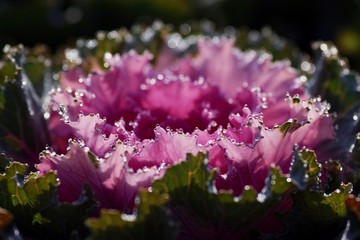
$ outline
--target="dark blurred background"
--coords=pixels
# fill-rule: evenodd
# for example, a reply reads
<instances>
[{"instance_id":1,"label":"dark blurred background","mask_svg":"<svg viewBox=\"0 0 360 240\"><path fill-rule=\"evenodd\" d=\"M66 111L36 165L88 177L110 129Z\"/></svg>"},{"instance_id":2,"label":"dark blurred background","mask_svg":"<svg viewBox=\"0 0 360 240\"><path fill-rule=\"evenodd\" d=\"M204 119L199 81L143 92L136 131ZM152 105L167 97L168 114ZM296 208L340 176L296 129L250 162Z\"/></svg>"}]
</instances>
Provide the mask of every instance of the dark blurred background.
<instances>
[{"instance_id":1,"label":"dark blurred background","mask_svg":"<svg viewBox=\"0 0 360 240\"><path fill-rule=\"evenodd\" d=\"M22 43L27 46L32 46L37 43L44 43L55 49L61 44L68 43L79 37L94 37L96 30L110 30L122 27L128 27L138 22L150 22L154 19L160 19L166 23L172 23L176 26L192 20L207 19L213 21L217 27L223 27L229 25L236 27L247 27L251 29L259 30L265 26L269 26L279 35L291 40L304 51L310 52L311 43L316 40L331 40L338 46L341 54L349 59L351 67L360 71L360 0L295 0L291 1L285 0L153 0L0 0L0 45Z\"/></svg>"}]
</instances>

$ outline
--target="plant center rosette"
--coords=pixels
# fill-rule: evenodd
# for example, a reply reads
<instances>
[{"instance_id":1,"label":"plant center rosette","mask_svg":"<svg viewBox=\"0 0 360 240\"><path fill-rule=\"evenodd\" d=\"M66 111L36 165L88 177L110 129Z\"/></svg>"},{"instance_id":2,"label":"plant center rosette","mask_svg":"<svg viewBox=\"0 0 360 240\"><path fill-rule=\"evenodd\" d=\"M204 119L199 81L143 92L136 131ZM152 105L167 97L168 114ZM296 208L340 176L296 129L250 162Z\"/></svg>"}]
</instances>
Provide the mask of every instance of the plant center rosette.
<instances>
[{"instance_id":1,"label":"plant center rosette","mask_svg":"<svg viewBox=\"0 0 360 240\"><path fill-rule=\"evenodd\" d=\"M155 60L149 52L139 54L133 51L106 57L107 71L96 67L89 75L77 67L62 71L58 87L51 92L48 103L50 116L48 120L53 146L42 152L37 168L42 175L56 169L60 181L59 196L61 201L72 202L78 198L86 184L91 187L99 208L116 209L129 214L136 212L136 200L139 189L148 189L156 179L161 179L169 168L187 160L187 154L207 153L207 169L215 171L214 184L211 189L212 193L230 192L236 198L251 186L258 193L262 192L271 168L278 167L285 174L289 174L293 160L293 148L314 150L319 163L323 163L338 154L327 147L334 139L333 119L329 116L327 104L311 97L306 91L302 79L286 60L273 62L269 54L252 51L243 52L234 46L234 40L223 38L198 38L196 53L179 57L167 47L163 48ZM284 227L277 214L291 211L293 204L290 193L285 195L257 221L256 226L263 233L280 232ZM178 221L188 223L189 227L181 230L180 234L185 240L192 228L198 230L199 237L210 236L217 230L197 224L189 212L184 211L176 213ZM239 235L246 236L246 229Z\"/></svg>"}]
</instances>

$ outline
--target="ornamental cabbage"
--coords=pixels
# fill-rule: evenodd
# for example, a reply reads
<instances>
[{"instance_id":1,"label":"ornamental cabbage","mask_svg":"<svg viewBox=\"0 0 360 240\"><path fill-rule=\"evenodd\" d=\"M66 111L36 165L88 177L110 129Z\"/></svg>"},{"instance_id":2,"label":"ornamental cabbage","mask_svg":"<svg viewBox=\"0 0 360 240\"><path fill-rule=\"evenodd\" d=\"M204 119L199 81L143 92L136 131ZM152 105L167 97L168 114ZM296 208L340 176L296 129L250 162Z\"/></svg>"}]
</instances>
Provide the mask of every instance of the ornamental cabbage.
<instances>
[{"instance_id":1,"label":"ornamental cabbage","mask_svg":"<svg viewBox=\"0 0 360 240\"><path fill-rule=\"evenodd\" d=\"M200 38L197 44L198 53L178 58L164 50L158 58L167 58L168 62L159 66L152 62L153 56L147 52L140 54L133 51L108 57L105 62L110 68L106 70L97 69L87 74L76 68L62 72L59 88L51 92L49 104L50 118L50 134L55 145L41 154L41 162L37 167L43 174L56 169L61 182L59 187L60 199L71 202L78 198L84 185L90 185L101 208L114 208L130 214L134 211L136 195L140 188L149 188L154 180L162 177L166 169L185 160L187 154L208 153L208 167L216 170L215 191L231 191L234 196L240 196L246 186L251 186L260 194L272 166L280 167L283 173L289 173L293 156L293 146L314 150L320 163L329 159L334 153L324 149L334 138L333 120L328 113L328 105L317 99L312 99L306 91L302 79L286 60L273 62L269 54L252 51L243 52L234 47L234 39ZM281 224L272 222L270 229L277 231ZM283 211L290 208L289 201L284 201ZM264 226L264 231L268 231L270 227Z\"/></svg>"}]
</instances>

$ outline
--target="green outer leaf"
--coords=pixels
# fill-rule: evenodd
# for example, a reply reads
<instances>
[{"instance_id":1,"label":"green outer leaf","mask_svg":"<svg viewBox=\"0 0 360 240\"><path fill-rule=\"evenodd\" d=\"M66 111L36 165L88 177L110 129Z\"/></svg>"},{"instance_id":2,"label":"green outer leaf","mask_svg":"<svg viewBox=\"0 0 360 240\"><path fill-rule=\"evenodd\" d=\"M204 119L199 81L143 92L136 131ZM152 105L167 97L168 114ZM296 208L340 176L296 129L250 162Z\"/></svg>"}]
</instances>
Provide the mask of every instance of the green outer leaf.
<instances>
[{"instance_id":1,"label":"green outer leaf","mask_svg":"<svg viewBox=\"0 0 360 240\"><path fill-rule=\"evenodd\" d=\"M94 218L86 220L86 224L91 230L91 239L164 239L163 231L177 232L174 223L174 217L181 226L182 234L192 234L187 237L202 239L207 236L227 238L228 237L246 237L251 230L256 231L257 224L281 201L282 197L292 186L287 177L282 175L278 168L273 168L270 174L268 183L267 194L262 193L263 199L259 200L258 193L251 187L246 187L241 196L234 198L233 193L227 192L211 193L212 185L216 171L209 171L205 163L206 155L200 153L196 156L188 155L186 161L169 168L163 178L155 181L150 189L141 189L136 219L132 221L125 220L119 212L110 210L103 210L99 219ZM155 231L156 237L149 235L155 225L159 231Z\"/></svg>"},{"instance_id":2,"label":"green outer leaf","mask_svg":"<svg viewBox=\"0 0 360 240\"><path fill-rule=\"evenodd\" d=\"M338 54L338 51L332 43L316 42L313 46L317 59L316 66L316 70L310 81L309 90L313 96L319 96L331 104L331 111L337 112L340 116L346 113L359 102L360 96L360 92L357 90L359 85L357 78L358 78L358 74L349 70L344 61Z\"/></svg>"},{"instance_id":3,"label":"green outer leaf","mask_svg":"<svg viewBox=\"0 0 360 240\"><path fill-rule=\"evenodd\" d=\"M351 184L342 184L340 188L334 191L328 195L320 192L316 192L306 191L298 195L302 198L297 198L303 205L303 214L307 215L307 219L316 223L321 223L332 222L340 217L344 217L346 212L345 204L345 200L349 195L352 189Z\"/></svg>"},{"instance_id":4,"label":"green outer leaf","mask_svg":"<svg viewBox=\"0 0 360 240\"><path fill-rule=\"evenodd\" d=\"M288 132L292 132L299 128L301 126L297 121L296 119L291 119L281 125L279 129L281 133L285 134L283 135L285 136Z\"/></svg>"},{"instance_id":5,"label":"green outer leaf","mask_svg":"<svg viewBox=\"0 0 360 240\"><path fill-rule=\"evenodd\" d=\"M2 64L0 74L0 86L5 84L6 82L14 80L16 75L18 74L18 70L15 63L12 61L6 60L8 61L3 61ZM0 105L0 109L2 106L3 105Z\"/></svg>"},{"instance_id":6,"label":"green outer leaf","mask_svg":"<svg viewBox=\"0 0 360 240\"><path fill-rule=\"evenodd\" d=\"M205 236L232 237L242 238L248 235L250 231L257 231L257 226L268 213L278 205L284 195L292 188L292 184L288 181L286 176L282 175L279 168L272 168L268 178L266 186L261 194L258 195L252 187L246 187L243 192L239 197L234 197L232 193L228 192L224 192L214 193L211 191L215 175L214 171L209 172L205 163L206 157L203 153L196 156L188 155L187 160L178 165L168 169L166 174L163 179L155 181L152 187L153 193L168 194L170 198L169 204L172 211L182 224L182 234L190 234L195 238L203 239Z\"/></svg>"},{"instance_id":7,"label":"green outer leaf","mask_svg":"<svg viewBox=\"0 0 360 240\"><path fill-rule=\"evenodd\" d=\"M4 153L0 153L0 174L5 172L6 166L10 164L11 160L9 158L8 159Z\"/></svg>"},{"instance_id":8,"label":"green outer leaf","mask_svg":"<svg viewBox=\"0 0 360 240\"><path fill-rule=\"evenodd\" d=\"M353 194L359 194L360 192L360 133L357 133L353 143L350 149L351 149L350 161L347 166L346 171L347 175L346 176L348 181L352 182L354 186L354 190Z\"/></svg>"},{"instance_id":9,"label":"green outer leaf","mask_svg":"<svg viewBox=\"0 0 360 240\"><path fill-rule=\"evenodd\" d=\"M342 184L340 188L336 190L327 196L323 203L330 206L333 211L337 216L344 217L346 214L346 208L345 201L347 197L348 197L352 190L352 184Z\"/></svg>"},{"instance_id":10,"label":"green outer leaf","mask_svg":"<svg viewBox=\"0 0 360 240\"><path fill-rule=\"evenodd\" d=\"M295 202L292 214L288 216L287 223L289 230L288 236L292 239L307 239L311 238L318 239L333 239L345 228L346 212L345 200L349 195L352 189L351 184L342 184L338 189L329 194L318 191L304 190L306 191L297 192L292 196Z\"/></svg>"},{"instance_id":11,"label":"green outer leaf","mask_svg":"<svg viewBox=\"0 0 360 240\"><path fill-rule=\"evenodd\" d=\"M43 45L37 45L32 48L26 50L26 54L23 65L23 69L31 82L38 96L42 99L46 96L54 84L51 72L52 70L52 64L51 60L50 51L47 46Z\"/></svg>"},{"instance_id":12,"label":"green outer leaf","mask_svg":"<svg viewBox=\"0 0 360 240\"><path fill-rule=\"evenodd\" d=\"M155 181L151 188L141 190L136 218L130 221L122 217L121 213L112 211L103 211L99 219L93 218L87 220L86 224L91 230L91 239L115 239L121 236L125 239L153 239L148 233L156 223L161 231L157 233L157 238L163 239L163 232L169 230L168 220L174 223L174 218L180 226L180 235L195 239L218 238L229 238L242 239L248 237L257 238L261 237L260 226L264 220L272 222L276 218L282 221L289 229L281 235L296 239L312 236L309 234L318 227L332 234L340 233L345 214L345 207L344 200L351 191L351 185L342 185L332 193L326 194L320 190L319 181L320 166L317 162L314 152L306 149L299 151L294 146L294 161L290 175L283 175L279 167L273 166L270 171L262 191L258 193L250 186L246 187L241 195L235 198L231 192L222 191L217 193L212 190L216 173L208 169L206 162L207 155L200 153L196 156L188 155L186 160L168 169L163 178ZM288 200L291 196L294 201L294 207L286 212L281 211L283 198ZM278 233L265 236L270 237L276 237ZM170 225L170 229L175 230L174 225ZM164 219L165 223L159 220Z\"/></svg>"},{"instance_id":13,"label":"green outer leaf","mask_svg":"<svg viewBox=\"0 0 360 240\"><path fill-rule=\"evenodd\" d=\"M23 235L33 238L50 239L68 239L73 230L82 232L83 222L93 208L96 203L92 199L92 194L89 189L86 189L77 202L71 203L60 203L57 197L57 189L59 182L55 173L51 172L43 176L39 176L38 173L31 173L26 176L27 166L18 162L13 162L5 168L5 172L0 175L0 206L9 210L14 214L16 223Z\"/></svg>"},{"instance_id":14,"label":"green outer leaf","mask_svg":"<svg viewBox=\"0 0 360 240\"><path fill-rule=\"evenodd\" d=\"M340 185L341 187L342 177L343 179L342 167L339 161L329 160L322 164L324 170L325 170L327 178L326 187L326 193L332 192L339 188Z\"/></svg>"},{"instance_id":15,"label":"green outer leaf","mask_svg":"<svg viewBox=\"0 0 360 240\"><path fill-rule=\"evenodd\" d=\"M21 69L21 62L22 56L21 47L17 48L12 48L8 47L5 51L6 55L2 62L3 66L0 70L1 83L0 86L0 152L5 152L7 156L24 162L38 162L38 153L45 148L46 144L50 144L46 124L43 116L41 104L30 82ZM3 67L8 65L13 67L7 67Z\"/></svg>"},{"instance_id":16,"label":"green outer leaf","mask_svg":"<svg viewBox=\"0 0 360 240\"><path fill-rule=\"evenodd\" d=\"M334 190L326 195L324 187L319 180L321 169L321 165L316 161L316 157L314 152L307 149L298 150L297 146L294 146L294 156L290 172L290 176L293 182L298 189L297 191L293 192L292 197L294 201L294 207L292 212L286 219L288 230L287 236L291 239L322 238L327 239L332 239L341 232L344 225L346 208L345 204L345 200L349 195L352 190L352 184L343 184L339 185L340 182L335 179L329 179L326 181L332 185L326 186L328 190ZM337 162L325 162L325 172L329 178L333 178L335 173L339 174Z\"/></svg>"},{"instance_id":17,"label":"green outer leaf","mask_svg":"<svg viewBox=\"0 0 360 240\"><path fill-rule=\"evenodd\" d=\"M88 240L117 239L177 239L178 227L170 215L166 205L168 198L166 195L161 195L153 194L142 189L139 194L139 198L140 202L138 206L137 215L123 215L116 210L103 209L99 218L91 218L86 220L86 225L91 229L91 234Z\"/></svg>"},{"instance_id":18,"label":"green outer leaf","mask_svg":"<svg viewBox=\"0 0 360 240\"><path fill-rule=\"evenodd\" d=\"M282 174L281 169L278 167L273 166L270 171L269 175L266 180L265 185L265 186L262 191L262 193L265 198L265 200L269 199L272 197L278 197L285 193L292 188L293 185L289 178Z\"/></svg>"},{"instance_id":19,"label":"green outer leaf","mask_svg":"<svg viewBox=\"0 0 360 240\"><path fill-rule=\"evenodd\" d=\"M319 180L318 178L320 173L320 167L321 165L317 162L315 152L307 149L303 149L300 153L302 158L306 164L307 168L307 175L309 180L308 181L313 184L317 184Z\"/></svg>"},{"instance_id":20,"label":"green outer leaf","mask_svg":"<svg viewBox=\"0 0 360 240\"><path fill-rule=\"evenodd\" d=\"M305 190L306 188L315 189L319 182L320 164L316 162L316 157L314 152L307 149L302 149L300 153L298 150L298 146L296 144L293 149L294 155L291 165L290 176L294 184L301 190Z\"/></svg>"}]
</instances>

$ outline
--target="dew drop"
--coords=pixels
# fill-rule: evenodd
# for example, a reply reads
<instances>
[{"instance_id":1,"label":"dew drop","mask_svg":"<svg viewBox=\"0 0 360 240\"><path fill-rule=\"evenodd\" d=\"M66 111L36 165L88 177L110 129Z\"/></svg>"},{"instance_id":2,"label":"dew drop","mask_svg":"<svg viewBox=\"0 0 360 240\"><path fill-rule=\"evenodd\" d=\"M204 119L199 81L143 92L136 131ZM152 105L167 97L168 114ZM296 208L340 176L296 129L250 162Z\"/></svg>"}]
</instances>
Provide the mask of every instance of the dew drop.
<instances>
[{"instance_id":1,"label":"dew drop","mask_svg":"<svg viewBox=\"0 0 360 240\"><path fill-rule=\"evenodd\" d=\"M164 75L160 74L158 74L157 77L158 80L163 80L164 79Z\"/></svg>"},{"instance_id":2,"label":"dew drop","mask_svg":"<svg viewBox=\"0 0 360 240\"><path fill-rule=\"evenodd\" d=\"M305 61L301 63L301 69L306 72L310 71L311 70L311 66L309 62Z\"/></svg>"},{"instance_id":3,"label":"dew drop","mask_svg":"<svg viewBox=\"0 0 360 240\"><path fill-rule=\"evenodd\" d=\"M285 96L285 101L289 101L291 98L290 94L288 92Z\"/></svg>"},{"instance_id":4,"label":"dew drop","mask_svg":"<svg viewBox=\"0 0 360 240\"><path fill-rule=\"evenodd\" d=\"M97 45L97 41L93 39L89 40L86 42L86 47L92 49L96 47Z\"/></svg>"},{"instance_id":5,"label":"dew drop","mask_svg":"<svg viewBox=\"0 0 360 240\"><path fill-rule=\"evenodd\" d=\"M111 59L112 58L112 54L110 52L106 52L104 55L104 60L107 61Z\"/></svg>"},{"instance_id":6,"label":"dew drop","mask_svg":"<svg viewBox=\"0 0 360 240\"><path fill-rule=\"evenodd\" d=\"M49 112L45 112L43 116L44 116L45 119L49 119L50 117L50 113Z\"/></svg>"},{"instance_id":7,"label":"dew drop","mask_svg":"<svg viewBox=\"0 0 360 240\"><path fill-rule=\"evenodd\" d=\"M262 193L260 193L259 195L258 193L257 200L262 203L263 202L265 201L266 197L266 195Z\"/></svg>"},{"instance_id":8,"label":"dew drop","mask_svg":"<svg viewBox=\"0 0 360 240\"><path fill-rule=\"evenodd\" d=\"M155 31L153 29L149 28L147 28L143 33L141 36L141 40L146 43L146 42L150 42L153 37L154 37Z\"/></svg>"},{"instance_id":9,"label":"dew drop","mask_svg":"<svg viewBox=\"0 0 360 240\"><path fill-rule=\"evenodd\" d=\"M323 42L320 46L320 49L323 51L327 51L328 49L327 45L324 43Z\"/></svg>"},{"instance_id":10,"label":"dew drop","mask_svg":"<svg viewBox=\"0 0 360 240\"><path fill-rule=\"evenodd\" d=\"M197 80L196 83L199 85L201 85L205 83L205 81L204 77L200 76Z\"/></svg>"},{"instance_id":11,"label":"dew drop","mask_svg":"<svg viewBox=\"0 0 360 240\"><path fill-rule=\"evenodd\" d=\"M180 30L181 34L186 35L190 33L191 31L191 26L188 24L183 24L180 26Z\"/></svg>"},{"instance_id":12,"label":"dew drop","mask_svg":"<svg viewBox=\"0 0 360 240\"><path fill-rule=\"evenodd\" d=\"M108 38L113 39L115 39L119 37L119 33L118 32L114 30L115 31L111 31L107 34Z\"/></svg>"},{"instance_id":13,"label":"dew drop","mask_svg":"<svg viewBox=\"0 0 360 240\"><path fill-rule=\"evenodd\" d=\"M184 130L181 128L179 128L179 130L178 128L176 132L179 134L184 134Z\"/></svg>"},{"instance_id":14,"label":"dew drop","mask_svg":"<svg viewBox=\"0 0 360 240\"><path fill-rule=\"evenodd\" d=\"M82 141L79 142L79 143L81 147L84 147L84 151L87 152L91 150L87 147L86 147L84 142Z\"/></svg>"},{"instance_id":15,"label":"dew drop","mask_svg":"<svg viewBox=\"0 0 360 240\"><path fill-rule=\"evenodd\" d=\"M68 88L65 89L66 92L70 94L72 93L72 89L68 87Z\"/></svg>"},{"instance_id":16,"label":"dew drop","mask_svg":"<svg viewBox=\"0 0 360 240\"><path fill-rule=\"evenodd\" d=\"M150 79L148 79L147 82L148 84L153 85L156 83L156 79L152 78Z\"/></svg>"},{"instance_id":17,"label":"dew drop","mask_svg":"<svg viewBox=\"0 0 360 240\"><path fill-rule=\"evenodd\" d=\"M125 213L121 214L122 221L123 220L128 222L132 222L136 220L136 215L134 214L123 214Z\"/></svg>"}]
</instances>

